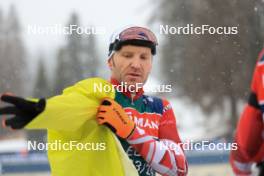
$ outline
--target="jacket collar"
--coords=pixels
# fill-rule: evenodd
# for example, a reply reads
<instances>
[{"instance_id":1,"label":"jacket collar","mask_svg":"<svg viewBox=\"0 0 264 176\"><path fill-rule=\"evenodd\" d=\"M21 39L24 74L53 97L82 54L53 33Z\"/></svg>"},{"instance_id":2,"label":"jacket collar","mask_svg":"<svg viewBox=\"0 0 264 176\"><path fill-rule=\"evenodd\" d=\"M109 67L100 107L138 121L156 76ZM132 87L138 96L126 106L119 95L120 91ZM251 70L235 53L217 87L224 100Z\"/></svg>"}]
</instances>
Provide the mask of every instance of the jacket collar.
<instances>
[{"instance_id":1,"label":"jacket collar","mask_svg":"<svg viewBox=\"0 0 264 176\"><path fill-rule=\"evenodd\" d=\"M136 100L144 94L144 92L143 88L141 88L136 92L131 92L127 89L122 89L124 90L120 92L123 94L132 100L132 102ZM111 80L110 81L112 84L117 86L121 84L120 82L115 79L111 77Z\"/></svg>"}]
</instances>

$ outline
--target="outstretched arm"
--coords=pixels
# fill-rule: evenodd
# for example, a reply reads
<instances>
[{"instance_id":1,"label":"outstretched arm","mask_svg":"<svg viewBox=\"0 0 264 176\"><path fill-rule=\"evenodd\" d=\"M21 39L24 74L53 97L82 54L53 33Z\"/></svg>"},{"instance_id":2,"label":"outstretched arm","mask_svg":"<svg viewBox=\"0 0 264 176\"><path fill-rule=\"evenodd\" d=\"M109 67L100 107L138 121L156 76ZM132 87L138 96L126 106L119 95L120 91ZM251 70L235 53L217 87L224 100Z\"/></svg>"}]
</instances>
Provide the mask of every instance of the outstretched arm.
<instances>
[{"instance_id":1,"label":"outstretched arm","mask_svg":"<svg viewBox=\"0 0 264 176\"><path fill-rule=\"evenodd\" d=\"M114 98L114 92L95 92L93 88L95 84L102 84L103 86L110 83L98 78L92 78L80 82L71 87L68 88L63 91L63 94L46 99L48 100L43 99L39 101L34 102L31 100L24 99L20 97L11 96L7 97L2 95L2 101L13 104L11 106L0 109L0 115L7 114L15 115L3 123L8 126L14 129L26 128L31 129L47 129L69 131L74 131L78 129L86 122L94 118L97 112L97 108L100 104L100 100L104 97L109 97Z\"/></svg>"}]
</instances>

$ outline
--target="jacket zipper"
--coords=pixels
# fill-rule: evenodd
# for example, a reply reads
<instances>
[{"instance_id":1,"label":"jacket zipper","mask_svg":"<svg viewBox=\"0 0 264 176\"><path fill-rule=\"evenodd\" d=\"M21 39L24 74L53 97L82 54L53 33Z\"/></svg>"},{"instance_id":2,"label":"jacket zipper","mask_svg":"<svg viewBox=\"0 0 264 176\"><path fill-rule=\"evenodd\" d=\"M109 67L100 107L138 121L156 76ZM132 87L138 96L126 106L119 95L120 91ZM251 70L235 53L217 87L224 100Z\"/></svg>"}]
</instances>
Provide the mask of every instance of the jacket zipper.
<instances>
[{"instance_id":1,"label":"jacket zipper","mask_svg":"<svg viewBox=\"0 0 264 176\"><path fill-rule=\"evenodd\" d=\"M133 93L131 93L131 104L134 105L134 100L135 94Z\"/></svg>"}]
</instances>

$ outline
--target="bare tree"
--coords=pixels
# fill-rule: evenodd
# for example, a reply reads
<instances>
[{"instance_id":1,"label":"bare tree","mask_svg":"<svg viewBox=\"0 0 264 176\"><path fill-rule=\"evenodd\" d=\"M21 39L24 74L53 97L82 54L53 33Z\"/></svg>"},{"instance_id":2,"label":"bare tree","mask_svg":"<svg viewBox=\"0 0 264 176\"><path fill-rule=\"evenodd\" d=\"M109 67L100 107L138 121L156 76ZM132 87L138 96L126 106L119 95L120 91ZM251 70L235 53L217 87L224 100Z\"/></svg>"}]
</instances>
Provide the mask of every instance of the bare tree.
<instances>
[{"instance_id":1,"label":"bare tree","mask_svg":"<svg viewBox=\"0 0 264 176\"><path fill-rule=\"evenodd\" d=\"M195 26L208 25L215 27L223 26L226 27L238 26L238 34L234 35L220 35L216 34L212 35L208 34L200 35L172 35L164 37L164 43L162 47L163 65L163 75L167 80L179 88L181 95L187 96L195 103L199 104L206 113L209 114L220 109L227 111L223 106L229 101L230 113L228 122L222 121L225 125L229 125L229 134L231 134L236 124L238 113L237 107L240 100L246 100L248 94L250 82L257 55L261 48L261 33L260 22L257 20L259 15L255 10L257 1L252 1L226 0L222 1L212 0L201 0L169 1L162 1L158 7L161 13L156 19L161 22L173 26L178 26L192 24Z\"/></svg>"}]
</instances>

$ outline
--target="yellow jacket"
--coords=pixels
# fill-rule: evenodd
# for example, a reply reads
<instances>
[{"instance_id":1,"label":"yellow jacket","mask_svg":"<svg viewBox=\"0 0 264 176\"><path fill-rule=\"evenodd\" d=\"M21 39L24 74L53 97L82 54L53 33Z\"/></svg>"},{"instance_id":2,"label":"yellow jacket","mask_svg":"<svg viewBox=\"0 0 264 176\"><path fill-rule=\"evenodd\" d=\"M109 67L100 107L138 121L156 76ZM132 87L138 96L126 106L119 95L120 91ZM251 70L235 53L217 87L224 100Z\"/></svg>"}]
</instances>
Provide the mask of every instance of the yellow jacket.
<instances>
[{"instance_id":1,"label":"yellow jacket","mask_svg":"<svg viewBox=\"0 0 264 176\"><path fill-rule=\"evenodd\" d=\"M116 92L104 92L94 91L94 84L99 84L111 86L110 83L100 78L91 78L79 82L76 84L64 90L62 95L55 96L47 100L46 107L44 111L25 127L28 129L48 129L48 156L51 168L52 176L125 176L129 175L133 176L138 175L136 170L119 143L115 136L107 127L98 125L95 119L98 107L102 98L107 97L114 98ZM57 148L54 147L56 142L57 144Z\"/></svg>"}]
</instances>

